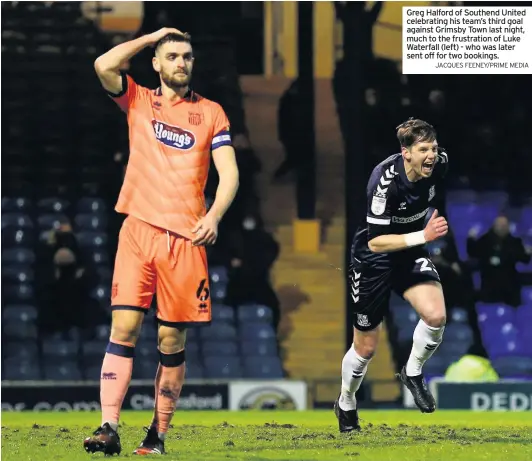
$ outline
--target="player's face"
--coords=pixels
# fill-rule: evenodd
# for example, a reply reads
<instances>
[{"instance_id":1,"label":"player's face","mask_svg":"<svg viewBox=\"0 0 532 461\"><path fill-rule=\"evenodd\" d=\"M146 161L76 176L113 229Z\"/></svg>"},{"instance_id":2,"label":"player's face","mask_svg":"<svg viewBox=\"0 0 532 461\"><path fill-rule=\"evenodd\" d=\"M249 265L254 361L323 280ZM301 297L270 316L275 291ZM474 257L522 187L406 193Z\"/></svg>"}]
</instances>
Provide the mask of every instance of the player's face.
<instances>
[{"instance_id":1,"label":"player's face","mask_svg":"<svg viewBox=\"0 0 532 461\"><path fill-rule=\"evenodd\" d=\"M167 42L158 48L156 55L153 59L153 66L156 71L159 72L162 80L167 86L174 88L180 88L188 86L191 79L194 60L192 50L190 43L182 42Z\"/></svg>"},{"instance_id":2,"label":"player's face","mask_svg":"<svg viewBox=\"0 0 532 461\"><path fill-rule=\"evenodd\" d=\"M409 149L405 148L402 149L404 158L414 172L416 179L427 178L431 176L437 161L438 145L436 141L431 142L418 142L413 144Z\"/></svg>"}]
</instances>

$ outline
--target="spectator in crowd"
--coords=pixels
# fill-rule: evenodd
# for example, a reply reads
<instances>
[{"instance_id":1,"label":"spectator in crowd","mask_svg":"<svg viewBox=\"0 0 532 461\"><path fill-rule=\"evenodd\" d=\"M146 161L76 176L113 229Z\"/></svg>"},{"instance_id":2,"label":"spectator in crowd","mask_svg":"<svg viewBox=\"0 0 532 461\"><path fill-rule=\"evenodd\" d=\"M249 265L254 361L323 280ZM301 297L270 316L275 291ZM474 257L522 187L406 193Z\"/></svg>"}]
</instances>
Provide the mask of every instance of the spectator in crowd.
<instances>
[{"instance_id":1,"label":"spectator in crowd","mask_svg":"<svg viewBox=\"0 0 532 461\"><path fill-rule=\"evenodd\" d=\"M477 240L478 232L475 228L470 233L467 243L468 255L478 261L481 277L480 299L485 302L503 302L509 305L518 306L521 302L521 289L519 277L516 268L518 262L529 263L531 258L531 248L525 248L521 239L511 235L508 218L504 216L498 216L491 229Z\"/></svg>"},{"instance_id":2,"label":"spectator in crowd","mask_svg":"<svg viewBox=\"0 0 532 461\"><path fill-rule=\"evenodd\" d=\"M277 328L279 321L279 301L270 283L269 273L272 266L279 253L279 245L269 233L265 231L258 217L251 214L244 219L241 228L232 233L231 243L229 242L231 258L229 262L229 282L227 288L226 304L233 306L249 303L257 303L270 307L273 313L274 321L274 327Z\"/></svg>"}]
</instances>

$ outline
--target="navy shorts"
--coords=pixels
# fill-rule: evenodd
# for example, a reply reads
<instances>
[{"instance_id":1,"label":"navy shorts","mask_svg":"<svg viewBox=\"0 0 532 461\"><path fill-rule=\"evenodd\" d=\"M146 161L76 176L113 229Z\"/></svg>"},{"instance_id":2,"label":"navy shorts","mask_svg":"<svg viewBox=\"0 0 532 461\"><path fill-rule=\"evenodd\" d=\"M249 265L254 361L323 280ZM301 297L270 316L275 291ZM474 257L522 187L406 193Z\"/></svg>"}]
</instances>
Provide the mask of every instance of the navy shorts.
<instances>
[{"instance_id":1,"label":"navy shorts","mask_svg":"<svg viewBox=\"0 0 532 461\"><path fill-rule=\"evenodd\" d=\"M355 329L362 331L369 331L375 329L382 321L388 310L391 291L393 290L401 297L405 291L413 286L430 281L441 281L437 272L425 249L403 258L398 256L389 269L376 268L368 263L353 258L349 271L350 298L355 316L353 322Z\"/></svg>"}]
</instances>

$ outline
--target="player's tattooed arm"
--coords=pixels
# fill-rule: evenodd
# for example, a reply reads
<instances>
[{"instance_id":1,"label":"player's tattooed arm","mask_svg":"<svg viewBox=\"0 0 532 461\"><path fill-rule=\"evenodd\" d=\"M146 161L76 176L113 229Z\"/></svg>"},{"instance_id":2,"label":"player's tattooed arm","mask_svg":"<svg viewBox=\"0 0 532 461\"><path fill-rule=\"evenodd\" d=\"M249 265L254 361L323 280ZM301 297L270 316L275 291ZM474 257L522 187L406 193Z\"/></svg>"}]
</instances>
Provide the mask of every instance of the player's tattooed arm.
<instances>
[{"instance_id":1,"label":"player's tattooed arm","mask_svg":"<svg viewBox=\"0 0 532 461\"><path fill-rule=\"evenodd\" d=\"M155 32L118 45L96 59L94 65L95 70L105 90L116 95L122 92L122 77L120 71L123 67L130 59L148 46L154 46L157 42L170 33L183 34L181 31L171 28L164 28Z\"/></svg>"},{"instance_id":2,"label":"player's tattooed arm","mask_svg":"<svg viewBox=\"0 0 532 461\"><path fill-rule=\"evenodd\" d=\"M436 240L445 236L448 231L448 224L444 217L437 216L439 211L435 210L424 230L407 234L390 234L377 236L368 242L369 250L375 253L386 253L400 251L414 246L418 246Z\"/></svg>"}]
</instances>

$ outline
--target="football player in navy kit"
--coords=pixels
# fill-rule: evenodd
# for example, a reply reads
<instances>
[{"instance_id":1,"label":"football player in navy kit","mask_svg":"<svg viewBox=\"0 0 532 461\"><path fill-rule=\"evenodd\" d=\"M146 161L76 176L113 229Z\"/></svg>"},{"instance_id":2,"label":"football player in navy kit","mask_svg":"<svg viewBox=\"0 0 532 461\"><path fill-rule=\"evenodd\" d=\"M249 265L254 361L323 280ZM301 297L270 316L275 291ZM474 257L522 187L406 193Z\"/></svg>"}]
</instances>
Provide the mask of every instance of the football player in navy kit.
<instances>
[{"instance_id":1,"label":"football player in navy kit","mask_svg":"<svg viewBox=\"0 0 532 461\"><path fill-rule=\"evenodd\" d=\"M397 135L401 148L401 153L390 156L374 169L367 186L367 213L357 231L352 244L349 280L355 316L353 345L343 357L341 393L334 406L341 433L360 429L355 393L359 388L377 345L381 323L387 310L392 289L408 301L421 317L413 335L413 347L407 363L397 375L413 395L415 403L422 412L430 413L435 410L435 401L427 386L422 373L422 366L432 355L441 342L446 320L445 302L438 274L423 245L445 236L449 229L446 221L435 209L424 229L424 223L438 193L442 195L441 184L448 167L447 153L438 146L435 129L424 120L410 119L397 127Z\"/></svg>"}]
</instances>

